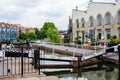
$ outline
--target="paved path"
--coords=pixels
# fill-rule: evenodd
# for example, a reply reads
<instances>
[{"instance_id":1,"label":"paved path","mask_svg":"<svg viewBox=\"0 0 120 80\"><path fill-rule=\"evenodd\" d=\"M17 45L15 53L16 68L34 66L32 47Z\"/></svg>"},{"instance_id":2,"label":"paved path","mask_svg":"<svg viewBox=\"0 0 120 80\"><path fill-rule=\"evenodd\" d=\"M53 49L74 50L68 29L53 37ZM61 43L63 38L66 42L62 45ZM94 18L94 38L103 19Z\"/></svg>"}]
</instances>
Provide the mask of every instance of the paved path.
<instances>
[{"instance_id":1,"label":"paved path","mask_svg":"<svg viewBox=\"0 0 120 80\"><path fill-rule=\"evenodd\" d=\"M29 74L24 74L24 76L22 78L21 75L8 76L4 77L5 76L1 77L0 76L0 80L61 80L55 76L46 76L45 74L41 73L40 75L37 73L33 73Z\"/></svg>"},{"instance_id":2,"label":"paved path","mask_svg":"<svg viewBox=\"0 0 120 80\"><path fill-rule=\"evenodd\" d=\"M57 45L43 44L36 44L40 46L40 45L45 47L52 48L58 50L66 51L66 50L73 53L74 56L74 53L81 54L82 56L82 60L86 60L94 57L97 56L104 54L104 50L103 49L101 50L95 51L95 50L81 49L82 48L69 47L61 45Z\"/></svg>"},{"instance_id":3,"label":"paved path","mask_svg":"<svg viewBox=\"0 0 120 80\"><path fill-rule=\"evenodd\" d=\"M4 70L3 69L3 62L0 62L0 76L3 75L7 75L7 65L5 61L4 63ZM3 70L4 72L3 74Z\"/></svg>"},{"instance_id":4,"label":"paved path","mask_svg":"<svg viewBox=\"0 0 120 80\"><path fill-rule=\"evenodd\" d=\"M47 77L38 77L40 78L36 77L27 78L23 78L15 79L16 80L60 80L60 79L54 76L49 76Z\"/></svg>"},{"instance_id":5,"label":"paved path","mask_svg":"<svg viewBox=\"0 0 120 80\"><path fill-rule=\"evenodd\" d=\"M69 47L61 45L56 45L44 44L37 44L39 45L50 48L52 48L61 50L65 51L67 51L65 50L75 53L73 52L82 54L86 53L90 53L94 52L94 50L82 49L73 47Z\"/></svg>"}]
</instances>

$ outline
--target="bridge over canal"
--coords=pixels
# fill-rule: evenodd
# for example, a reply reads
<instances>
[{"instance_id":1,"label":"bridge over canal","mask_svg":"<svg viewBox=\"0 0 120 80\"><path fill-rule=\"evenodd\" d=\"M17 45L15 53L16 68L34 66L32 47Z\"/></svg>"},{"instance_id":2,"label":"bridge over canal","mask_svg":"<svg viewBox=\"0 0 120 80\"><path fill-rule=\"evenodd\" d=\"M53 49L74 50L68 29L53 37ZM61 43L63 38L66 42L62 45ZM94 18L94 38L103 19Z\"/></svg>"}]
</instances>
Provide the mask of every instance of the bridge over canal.
<instances>
[{"instance_id":1,"label":"bridge over canal","mask_svg":"<svg viewBox=\"0 0 120 80\"><path fill-rule=\"evenodd\" d=\"M100 60L102 55L105 55L105 53L113 52L117 52L118 51L117 47L118 49L118 44L117 46L109 47L99 50L91 50L85 49L81 48L83 49L74 47L69 47L61 45L57 45L45 44L37 44L37 46L42 47L45 49L48 48L46 49L51 49L53 53L53 55L51 56L47 56L45 55L39 58L41 60L56 61L71 62L77 61L78 62L77 65L78 63L77 67L87 65L82 63L84 62L82 61L89 61L89 59L96 58L98 59L98 62ZM55 53L57 50L58 52L61 51L64 53L64 52L71 55L73 56L66 56L68 57L60 56L55 56L56 54ZM41 67L44 67L42 64ZM73 64L72 66L70 65L68 66L71 66L72 68ZM56 64L54 67L57 66ZM51 64L50 67L52 67ZM59 66L61 66L60 64ZM46 68L46 65L45 66Z\"/></svg>"},{"instance_id":2,"label":"bridge over canal","mask_svg":"<svg viewBox=\"0 0 120 80\"><path fill-rule=\"evenodd\" d=\"M94 57L102 55L106 53L105 51L109 48L98 50L90 50L82 48L73 47L69 47L61 45L57 45L43 44L37 44L38 46L42 46L42 47L51 49L53 53L53 56L49 57L51 56L47 57L46 55L46 58L59 59L72 60L77 60L77 57L81 57L81 59L82 61L90 59ZM58 51L56 50L60 51L67 52L67 53L73 55L71 56L66 58L62 57L52 57L55 55L55 51Z\"/></svg>"}]
</instances>

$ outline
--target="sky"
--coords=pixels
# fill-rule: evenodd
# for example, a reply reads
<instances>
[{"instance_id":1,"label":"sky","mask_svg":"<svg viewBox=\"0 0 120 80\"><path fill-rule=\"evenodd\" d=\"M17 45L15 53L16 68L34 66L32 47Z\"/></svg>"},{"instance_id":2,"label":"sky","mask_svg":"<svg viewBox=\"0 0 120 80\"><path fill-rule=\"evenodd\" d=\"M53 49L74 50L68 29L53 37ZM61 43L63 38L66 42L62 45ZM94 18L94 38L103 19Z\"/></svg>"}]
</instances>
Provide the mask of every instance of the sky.
<instances>
[{"instance_id":1,"label":"sky","mask_svg":"<svg viewBox=\"0 0 120 80\"><path fill-rule=\"evenodd\" d=\"M67 30L68 28L68 24L69 16L73 15L70 13L72 13L72 9L75 9L77 5L78 7L78 9L82 10L86 10L89 2L91 0L0 0L0 22L4 22L14 24L20 24L26 27L34 27L41 28L43 26L44 22L54 22L56 27L60 30ZM116 0L92 0L95 2L113 2Z\"/></svg>"}]
</instances>

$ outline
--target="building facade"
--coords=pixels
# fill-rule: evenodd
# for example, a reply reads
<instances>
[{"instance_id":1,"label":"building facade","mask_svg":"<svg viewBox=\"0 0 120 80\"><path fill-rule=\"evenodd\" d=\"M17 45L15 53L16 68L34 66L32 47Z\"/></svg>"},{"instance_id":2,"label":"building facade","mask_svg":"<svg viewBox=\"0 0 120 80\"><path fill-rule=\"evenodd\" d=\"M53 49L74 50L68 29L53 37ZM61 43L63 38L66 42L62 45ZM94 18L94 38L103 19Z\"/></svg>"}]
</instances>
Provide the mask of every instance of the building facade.
<instances>
[{"instance_id":1,"label":"building facade","mask_svg":"<svg viewBox=\"0 0 120 80\"><path fill-rule=\"evenodd\" d=\"M69 24L67 32L68 38L68 43L72 43L73 42L72 38L73 40L73 36L72 27L73 27L72 20L69 15Z\"/></svg>"},{"instance_id":2,"label":"building facade","mask_svg":"<svg viewBox=\"0 0 120 80\"><path fill-rule=\"evenodd\" d=\"M106 40L110 39L110 36L116 35L118 39L119 37L120 39L120 0L117 0L113 3L97 2L92 2L92 0L90 0L88 7L89 8L85 11L78 10L77 8L72 10L72 14L73 30L73 41L75 41L75 38L80 36L82 41L87 41L91 39L92 38L96 39L97 37L100 40Z\"/></svg>"},{"instance_id":3,"label":"building facade","mask_svg":"<svg viewBox=\"0 0 120 80\"><path fill-rule=\"evenodd\" d=\"M24 31L26 31L26 29L30 32L30 31L34 32L35 32L35 30L33 31L31 28L29 31L29 28L26 28L21 25L19 24L12 24L1 22L0 23L0 39L1 41L12 40L17 40L18 37L19 39L19 35L23 32L24 33L28 33Z\"/></svg>"}]
</instances>

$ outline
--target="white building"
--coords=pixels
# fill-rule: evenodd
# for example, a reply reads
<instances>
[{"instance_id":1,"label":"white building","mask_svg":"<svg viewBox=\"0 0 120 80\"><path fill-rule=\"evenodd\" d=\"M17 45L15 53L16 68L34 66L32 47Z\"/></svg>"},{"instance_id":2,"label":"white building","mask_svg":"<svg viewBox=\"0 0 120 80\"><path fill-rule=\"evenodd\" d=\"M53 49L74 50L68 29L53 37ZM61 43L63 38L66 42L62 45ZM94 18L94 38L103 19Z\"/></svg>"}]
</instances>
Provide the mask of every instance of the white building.
<instances>
[{"instance_id":1,"label":"white building","mask_svg":"<svg viewBox=\"0 0 120 80\"><path fill-rule=\"evenodd\" d=\"M81 39L85 41L86 41L91 38L99 38L99 40L105 39L104 40L111 38L110 37L110 36L115 35L118 37L116 38L120 38L120 0L117 0L113 3L97 2L92 2L92 0L89 3L88 9L85 11L78 10L77 8L72 10L72 14L73 28L73 41L75 41L75 38L79 36L83 37Z\"/></svg>"}]
</instances>

